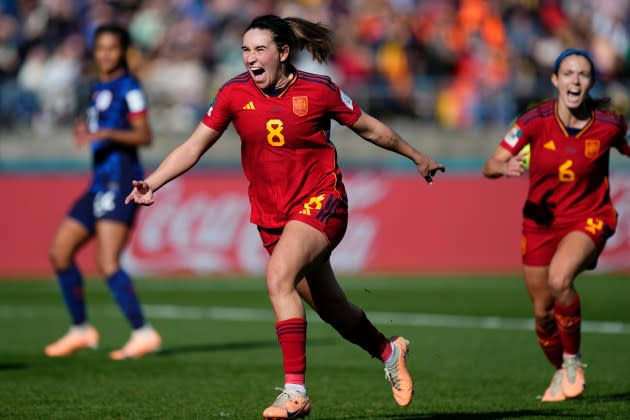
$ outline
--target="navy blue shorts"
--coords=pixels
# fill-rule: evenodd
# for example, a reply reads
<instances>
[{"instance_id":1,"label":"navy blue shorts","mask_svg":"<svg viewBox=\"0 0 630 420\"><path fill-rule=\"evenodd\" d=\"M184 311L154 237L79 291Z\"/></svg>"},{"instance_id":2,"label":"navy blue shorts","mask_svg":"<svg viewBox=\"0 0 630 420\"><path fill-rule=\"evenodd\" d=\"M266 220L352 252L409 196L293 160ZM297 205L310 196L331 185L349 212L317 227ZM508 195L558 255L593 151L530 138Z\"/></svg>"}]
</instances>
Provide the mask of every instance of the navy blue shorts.
<instances>
[{"instance_id":1,"label":"navy blue shorts","mask_svg":"<svg viewBox=\"0 0 630 420\"><path fill-rule=\"evenodd\" d=\"M120 222L130 227L133 225L134 220L137 209L137 204L131 203L127 205L124 202L125 196L120 190L111 190L99 192L93 192L89 190L78 198L69 212L68 216L80 222L90 233L94 233L96 222L100 220L111 220Z\"/></svg>"}]
</instances>

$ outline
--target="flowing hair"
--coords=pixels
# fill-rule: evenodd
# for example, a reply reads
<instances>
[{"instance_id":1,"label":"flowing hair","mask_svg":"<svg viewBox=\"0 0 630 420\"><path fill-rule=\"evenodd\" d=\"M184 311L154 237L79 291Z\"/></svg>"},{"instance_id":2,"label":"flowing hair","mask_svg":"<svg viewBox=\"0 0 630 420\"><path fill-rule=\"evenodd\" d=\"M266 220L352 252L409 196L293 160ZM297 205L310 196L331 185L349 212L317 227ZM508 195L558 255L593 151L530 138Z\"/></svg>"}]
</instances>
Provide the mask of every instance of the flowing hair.
<instances>
[{"instance_id":1,"label":"flowing hair","mask_svg":"<svg viewBox=\"0 0 630 420\"><path fill-rule=\"evenodd\" d=\"M316 60L321 63L325 63L333 50L333 31L326 26L320 23L314 23L307 20L296 17L281 18L275 15L264 15L254 19L246 29L245 33L251 29L265 29L270 31L273 35L273 40L280 51L284 45L289 47L289 57L291 58L293 52L306 49L312 56Z\"/></svg>"}]
</instances>

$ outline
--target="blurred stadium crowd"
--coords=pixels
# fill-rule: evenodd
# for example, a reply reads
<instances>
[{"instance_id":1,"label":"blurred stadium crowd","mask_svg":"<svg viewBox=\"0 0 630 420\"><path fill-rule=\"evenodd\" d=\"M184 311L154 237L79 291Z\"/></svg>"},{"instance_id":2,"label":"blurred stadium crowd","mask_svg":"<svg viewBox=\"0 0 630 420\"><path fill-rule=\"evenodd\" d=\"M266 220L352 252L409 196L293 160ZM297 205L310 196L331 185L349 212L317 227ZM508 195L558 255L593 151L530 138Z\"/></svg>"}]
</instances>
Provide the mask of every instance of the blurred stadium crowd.
<instances>
[{"instance_id":1,"label":"blurred stadium crowd","mask_svg":"<svg viewBox=\"0 0 630 420\"><path fill-rule=\"evenodd\" d=\"M89 54L93 30L101 23L115 21L128 26L135 45L130 60L132 69L142 80L153 108L152 112L157 129L188 130L199 120L218 86L243 70L239 51L243 29L255 15L270 13L286 16L298 16L327 24L335 30L336 52L329 65L321 66L305 56L300 57L298 66L308 71L329 74L367 110L377 115L405 115L422 121L437 121L441 127L466 129L492 124L505 124L530 103L553 94L549 80L553 59L566 47L586 48L592 52L601 78L594 94L610 96L622 114L628 110L628 81L630 73L630 0L294 0L0 0L0 127L50 127L69 123L82 110L93 75Z\"/></svg>"}]
</instances>

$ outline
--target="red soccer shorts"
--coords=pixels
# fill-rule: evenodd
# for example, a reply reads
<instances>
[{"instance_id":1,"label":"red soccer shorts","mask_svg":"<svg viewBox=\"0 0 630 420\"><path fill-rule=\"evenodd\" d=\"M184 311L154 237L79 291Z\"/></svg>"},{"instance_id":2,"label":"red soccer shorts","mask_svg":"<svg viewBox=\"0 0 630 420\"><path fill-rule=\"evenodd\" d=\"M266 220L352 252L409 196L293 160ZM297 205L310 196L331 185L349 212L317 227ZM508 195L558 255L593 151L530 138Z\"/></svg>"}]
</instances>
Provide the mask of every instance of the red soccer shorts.
<instances>
[{"instance_id":1,"label":"red soccer shorts","mask_svg":"<svg viewBox=\"0 0 630 420\"><path fill-rule=\"evenodd\" d=\"M568 224L564 226L547 228L543 227L524 227L521 240L522 256L522 261L524 265L536 266L549 266L552 258L555 253L560 242L568 233L575 231L579 231L588 235L593 241L596 247L598 256L604 248L607 240L614 234L617 224L617 216L614 211L600 214L593 217L588 217L581 221ZM595 268L596 262L589 269Z\"/></svg>"},{"instance_id":2,"label":"red soccer shorts","mask_svg":"<svg viewBox=\"0 0 630 420\"><path fill-rule=\"evenodd\" d=\"M328 240L331 251L340 243L346 231L348 219L348 210L347 203L335 195L322 195L312 197L308 201L298 208L290 215L289 220L298 220L311 226L323 233ZM273 251L283 231L283 228L266 228L258 226L258 229L264 246L270 255Z\"/></svg>"}]
</instances>

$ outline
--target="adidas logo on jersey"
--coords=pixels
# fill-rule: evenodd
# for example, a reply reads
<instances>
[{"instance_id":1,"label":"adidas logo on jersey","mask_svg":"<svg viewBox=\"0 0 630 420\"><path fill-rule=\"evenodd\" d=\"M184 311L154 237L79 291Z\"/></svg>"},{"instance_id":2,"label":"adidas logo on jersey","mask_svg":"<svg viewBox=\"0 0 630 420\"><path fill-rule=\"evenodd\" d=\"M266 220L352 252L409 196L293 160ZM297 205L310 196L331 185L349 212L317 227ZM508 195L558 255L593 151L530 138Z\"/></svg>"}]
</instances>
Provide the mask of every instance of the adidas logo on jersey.
<instances>
[{"instance_id":1,"label":"adidas logo on jersey","mask_svg":"<svg viewBox=\"0 0 630 420\"><path fill-rule=\"evenodd\" d=\"M553 140L551 140L544 144L544 148L555 152L556 148L555 144Z\"/></svg>"},{"instance_id":2,"label":"adidas logo on jersey","mask_svg":"<svg viewBox=\"0 0 630 420\"><path fill-rule=\"evenodd\" d=\"M249 110L255 110L255 107L253 101L249 101L249 102L245 104L242 108L242 109Z\"/></svg>"}]
</instances>

